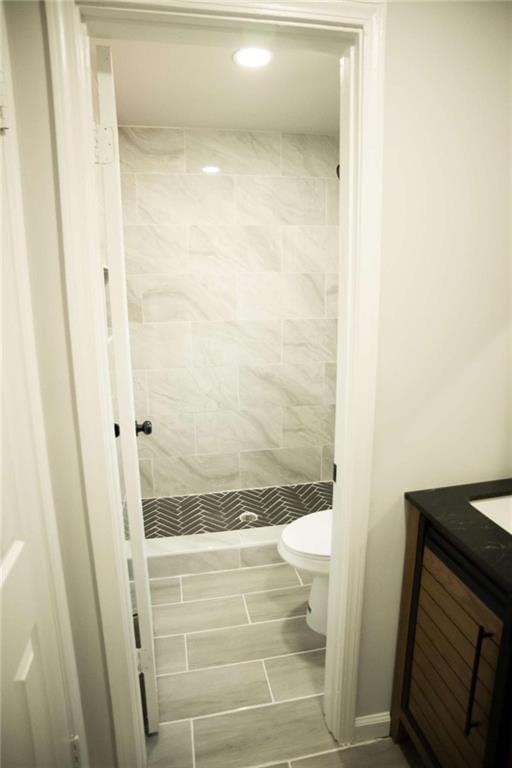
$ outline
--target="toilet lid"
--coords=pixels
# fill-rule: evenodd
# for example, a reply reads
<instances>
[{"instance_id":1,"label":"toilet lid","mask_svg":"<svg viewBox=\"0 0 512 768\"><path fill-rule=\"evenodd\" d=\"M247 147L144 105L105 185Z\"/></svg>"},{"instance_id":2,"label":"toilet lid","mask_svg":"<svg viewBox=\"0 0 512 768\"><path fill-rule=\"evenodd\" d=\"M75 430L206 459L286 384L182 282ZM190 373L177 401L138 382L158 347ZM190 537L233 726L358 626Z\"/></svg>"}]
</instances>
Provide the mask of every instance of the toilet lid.
<instances>
[{"instance_id":1,"label":"toilet lid","mask_svg":"<svg viewBox=\"0 0 512 768\"><path fill-rule=\"evenodd\" d=\"M282 540L287 548L296 552L319 557L330 557L331 553L332 510L331 509L308 514L294 521L286 526L282 533Z\"/></svg>"}]
</instances>

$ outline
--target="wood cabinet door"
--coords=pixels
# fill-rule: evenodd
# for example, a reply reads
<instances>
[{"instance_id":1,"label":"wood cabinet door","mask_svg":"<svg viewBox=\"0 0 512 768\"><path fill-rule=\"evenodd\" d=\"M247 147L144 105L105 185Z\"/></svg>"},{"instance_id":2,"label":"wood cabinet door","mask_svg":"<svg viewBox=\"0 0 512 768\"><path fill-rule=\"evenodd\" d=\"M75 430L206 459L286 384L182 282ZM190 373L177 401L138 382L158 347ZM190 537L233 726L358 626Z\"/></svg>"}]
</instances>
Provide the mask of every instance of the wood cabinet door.
<instances>
[{"instance_id":1,"label":"wood cabinet door","mask_svg":"<svg viewBox=\"0 0 512 768\"><path fill-rule=\"evenodd\" d=\"M424 549L412 654L408 709L425 737L443 768L479 768L483 765L488 725L503 625L501 620L427 545Z\"/></svg>"}]
</instances>

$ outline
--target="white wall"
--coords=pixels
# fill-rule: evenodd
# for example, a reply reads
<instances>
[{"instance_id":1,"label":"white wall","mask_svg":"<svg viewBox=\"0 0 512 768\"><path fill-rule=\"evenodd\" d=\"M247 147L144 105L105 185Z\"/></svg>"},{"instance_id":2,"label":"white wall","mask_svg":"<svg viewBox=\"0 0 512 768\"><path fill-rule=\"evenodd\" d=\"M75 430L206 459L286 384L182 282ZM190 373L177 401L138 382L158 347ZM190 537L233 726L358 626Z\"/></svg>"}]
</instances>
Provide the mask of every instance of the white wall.
<instances>
[{"instance_id":1,"label":"white wall","mask_svg":"<svg viewBox=\"0 0 512 768\"><path fill-rule=\"evenodd\" d=\"M510 70L512 5L507 3L390 3L386 44L383 245L379 356L372 497L357 715L389 711L404 544L403 491L507 476L512 468L509 435L512 390L510 346L511 192L510 183L511 121Z\"/></svg>"},{"instance_id":2,"label":"white wall","mask_svg":"<svg viewBox=\"0 0 512 768\"><path fill-rule=\"evenodd\" d=\"M64 280L59 228L59 213L56 204L55 158L52 143L51 106L43 32L43 5L35 2L10 2L5 4L6 19L12 59L15 104L20 151L23 200L39 370L42 394L47 445L64 571L88 743L90 764L96 768L110 768L116 764L111 720L110 699L101 632L82 478L67 327L67 313L63 287Z\"/></svg>"}]
</instances>

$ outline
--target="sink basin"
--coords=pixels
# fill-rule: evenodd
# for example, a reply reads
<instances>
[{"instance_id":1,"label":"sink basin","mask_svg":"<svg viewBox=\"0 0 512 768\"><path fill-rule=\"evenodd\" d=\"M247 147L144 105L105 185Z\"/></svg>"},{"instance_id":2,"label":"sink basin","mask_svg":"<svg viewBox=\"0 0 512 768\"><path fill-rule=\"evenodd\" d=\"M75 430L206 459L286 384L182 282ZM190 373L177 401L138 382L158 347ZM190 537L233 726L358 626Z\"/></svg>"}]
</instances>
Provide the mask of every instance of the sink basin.
<instances>
[{"instance_id":1,"label":"sink basin","mask_svg":"<svg viewBox=\"0 0 512 768\"><path fill-rule=\"evenodd\" d=\"M508 496L494 497L472 501L470 504L495 523L507 531L512 534L512 495Z\"/></svg>"}]
</instances>

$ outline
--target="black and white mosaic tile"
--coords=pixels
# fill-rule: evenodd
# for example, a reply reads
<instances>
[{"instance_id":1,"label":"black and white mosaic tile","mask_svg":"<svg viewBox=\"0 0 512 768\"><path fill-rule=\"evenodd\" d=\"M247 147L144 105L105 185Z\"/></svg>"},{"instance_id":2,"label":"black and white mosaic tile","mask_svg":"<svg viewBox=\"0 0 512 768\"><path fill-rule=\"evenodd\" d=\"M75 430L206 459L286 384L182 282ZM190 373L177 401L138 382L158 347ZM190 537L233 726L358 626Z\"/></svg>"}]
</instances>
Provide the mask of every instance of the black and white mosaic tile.
<instances>
[{"instance_id":1,"label":"black and white mosaic tile","mask_svg":"<svg viewBox=\"0 0 512 768\"><path fill-rule=\"evenodd\" d=\"M258 527L286 524L306 514L332 507L332 482L327 482L314 483L173 497L164 497L143 499L143 510L145 533L146 538L152 538L244 529Z\"/></svg>"}]
</instances>

